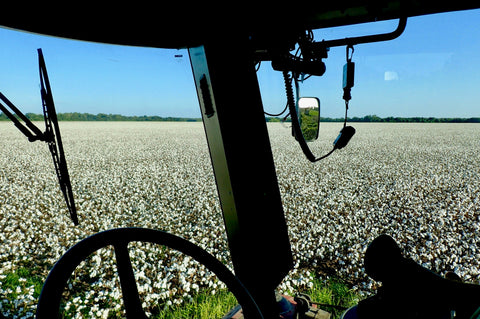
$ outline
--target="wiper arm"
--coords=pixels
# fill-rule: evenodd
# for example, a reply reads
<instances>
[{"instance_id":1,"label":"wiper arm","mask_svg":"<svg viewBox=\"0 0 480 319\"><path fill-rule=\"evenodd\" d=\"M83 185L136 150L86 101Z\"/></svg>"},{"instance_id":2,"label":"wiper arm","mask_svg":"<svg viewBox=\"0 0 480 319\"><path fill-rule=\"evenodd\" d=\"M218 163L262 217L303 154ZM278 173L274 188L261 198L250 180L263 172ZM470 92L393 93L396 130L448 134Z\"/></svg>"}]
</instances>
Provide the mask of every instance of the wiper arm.
<instances>
[{"instance_id":1,"label":"wiper arm","mask_svg":"<svg viewBox=\"0 0 480 319\"><path fill-rule=\"evenodd\" d=\"M27 138L31 142L38 140L45 140L44 132L43 134L40 129L33 124L22 112L0 92L0 98L19 118L25 122L24 126L1 102L0 104L0 108L2 111Z\"/></svg>"},{"instance_id":2,"label":"wiper arm","mask_svg":"<svg viewBox=\"0 0 480 319\"><path fill-rule=\"evenodd\" d=\"M46 129L44 133L36 126L10 101L0 91L0 98L16 115L16 116L4 105L0 102L0 109L29 140L31 142L39 140L47 143L53 159L56 174L71 218L75 225L78 225L78 221L72 188L69 175L63 148L57 116L54 105L53 98L43 55L42 50L38 49L41 92L42 104ZM19 120L20 118L25 124L25 125Z\"/></svg>"}]
</instances>

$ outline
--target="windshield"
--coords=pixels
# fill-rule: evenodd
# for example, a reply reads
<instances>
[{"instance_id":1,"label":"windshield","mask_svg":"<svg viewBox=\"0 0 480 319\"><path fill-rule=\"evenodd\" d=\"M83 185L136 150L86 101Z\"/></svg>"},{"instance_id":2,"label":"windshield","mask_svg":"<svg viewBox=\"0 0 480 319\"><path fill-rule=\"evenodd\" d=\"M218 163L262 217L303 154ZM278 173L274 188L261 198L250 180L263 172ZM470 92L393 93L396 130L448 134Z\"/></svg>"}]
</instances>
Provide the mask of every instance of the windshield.
<instances>
[{"instance_id":1,"label":"windshield","mask_svg":"<svg viewBox=\"0 0 480 319\"><path fill-rule=\"evenodd\" d=\"M42 112L38 74L37 48L42 48L47 65L78 214L79 226L72 225L60 194L48 151L44 146L28 142L4 115L0 114L0 190L0 313L10 318L33 317L40 290L49 270L65 251L80 240L100 231L118 227L144 227L165 230L195 242L227 265L232 264L187 50L158 49L117 46L60 39L0 28L0 91L41 128ZM392 41L355 46L352 60L355 64L355 78L347 119L357 132L347 146L323 161L313 164L306 160L292 135L286 112L278 116L267 116L267 125L296 267L279 286L282 291L301 291L326 278L339 278L360 297L370 294L378 285L363 273L363 254L368 243L379 234L386 233L394 237L413 260L436 272L454 271L465 281L479 283L480 167L478 162L480 147L480 110L477 104L480 81L480 9L410 18L404 34ZM133 266L140 274L137 279L145 310L154 317L164 307L187 302L206 289L213 295L226 288L192 260L148 246L132 246ZM71 293L66 294L63 306L68 319L80 311L87 317L121 317L123 306L112 260L113 250L104 249L90 259L71 282ZM320 138L309 145L315 153L323 154L329 151L343 124L345 111L342 87L343 66L346 62L345 46L329 50L324 76L307 78L299 87L300 96L320 98ZM286 103L285 88L281 72L273 71L269 62L262 62L257 71L265 112L281 113ZM396 27L397 20L349 27L314 30L315 41L390 31ZM248 130L248 110L247 106L237 114ZM87 285L96 293L84 293ZM156 254L167 258L159 262Z\"/></svg>"},{"instance_id":2,"label":"windshield","mask_svg":"<svg viewBox=\"0 0 480 319\"><path fill-rule=\"evenodd\" d=\"M393 41L356 45L352 60L355 64L355 86L352 90L352 103L349 115L353 117L362 117L366 115L376 115L380 117L478 117L480 112L476 106L477 93L475 88L477 75L474 67L480 63L477 51L480 46L478 23L478 10L464 11L409 18L404 33ZM345 47L331 48L325 61L327 72L321 77L310 77L301 87L302 96L318 96L322 103L323 117L342 117L342 69L346 61ZM393 31L398 24L398 20L387 21L353 26L314 30L315 41L326 40L388 32ZM263 66L259 72L260 82L262 90L271 90L274 94L264 96L265 109L273 113L284 105L283 80L279 72L271 74L269 66Z\"/></svg>"}]
</instances>

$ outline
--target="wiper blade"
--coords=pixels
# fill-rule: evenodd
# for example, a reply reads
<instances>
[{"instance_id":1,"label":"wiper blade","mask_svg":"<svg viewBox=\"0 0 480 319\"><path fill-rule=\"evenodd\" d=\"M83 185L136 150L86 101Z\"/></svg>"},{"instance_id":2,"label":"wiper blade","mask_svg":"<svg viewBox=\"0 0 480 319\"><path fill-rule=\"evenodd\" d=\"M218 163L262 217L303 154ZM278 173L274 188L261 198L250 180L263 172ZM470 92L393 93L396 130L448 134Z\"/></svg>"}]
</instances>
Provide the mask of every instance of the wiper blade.
<instances>
[{"instance_id":1,"label":"wiper blade","mask_svg":"<svg viewBox=\"0 0 480 319\"><path fill-rule=\"evenodd\" d=\"M0 98L6 106L0 103L0 109L29 140L31 142L39 140L44 141L48 144L53 160L56 174L58 178L61 190L64 196L71 218L75 225L78 225L78 221L75 203L65 157L56 113L45 63L41 49L38 49L41 90L42 103L46 129L44 133L36 126L10 101L0 91ZM9 111L12 110L16 115ZM20 121L21 119L25 124Z\"/></svg>"},{"instance_id":2,"label":"wiper blade","mask_svg":"<svg viewBox=\"0 0 480 319\"><path fill-rule=\"evenodd\" d=\"M75 225L78 225L78 220L73 193L62 143L58 121L48 76L43 54L41 49L38 49L39 67L42 103L46 130L43 134L51 152L56 172L60 186L62 192L72 220Z\"/></svg>"}]
</instances>

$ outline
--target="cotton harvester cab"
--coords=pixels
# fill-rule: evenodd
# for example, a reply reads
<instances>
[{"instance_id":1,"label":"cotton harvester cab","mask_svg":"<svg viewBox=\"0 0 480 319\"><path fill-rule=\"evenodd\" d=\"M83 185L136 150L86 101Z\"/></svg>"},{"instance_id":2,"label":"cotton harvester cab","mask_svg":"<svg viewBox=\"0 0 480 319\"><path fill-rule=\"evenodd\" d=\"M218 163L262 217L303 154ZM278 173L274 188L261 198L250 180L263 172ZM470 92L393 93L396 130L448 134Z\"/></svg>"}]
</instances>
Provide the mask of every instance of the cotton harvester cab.
<instances>
[{"instance_id":1,"label":"cotton harvester cab","mask_svg":"<svg viewBox=\"0 0 480 319\"><path fill-rule=\"evenodd\" d=\"M329 48L343 46L347 49L344 73L344 97L347 111L354 80L354 64L350 58L356 44L391 40L401 35L409 17L444 12L480 8L478 1L421 1L405 0L371 1L339 1L301 2L267 5L247 2L211 4L202 2L182 6L137 2L130 5L117 4L113 7L90 6L82 3L63 6L33 5L35 14L23 14L23 10L5 9L0 20L0 26L36 33L79 40L124 45L161 48L188 48L195 83L227 234L235 275L209 254L187 241L167 233L144 229L116 229L98 234L84 240L67 252L51 271L40 297L37 314L38 318L52 318L58 310L61 290L75 267L91 253L105 245L114 245L127 318L144 318L126 246L131 241L145 241L169 246L193 257L215 273L235 295L242 306L246 318L280 318L275 289L293 267L293 260L255 67L259 61L271 61L274 69L283 73L294 134L308 160L315 162L329 155L313 155L305 141L316 138L318 126L316 99L305 99L296 103L292 83L304 75L321 76L326 72L324 62ZM402 257L388 238L379 238L369 249L366 271L369 275L391 284L392 293L367 303L358 312L358 318L394 318L397 314L385 315L385 311L396 307L394 300L399 291L405 293L407 283L416 282L420 288L415 296L423 300L412 301L419 317L430 309L453 300L453 307L465 318L470 318L480 305L480 287L446 281ZM391 19L398 19L398 27L390 32L317 42L311 35L311 30ZM331 152L346 146L355 130L345 122ZM66 164L58 179L64 181L67 204L74 206ZM391 272L408 274L403 282L391 279ZM241 119L248 116L248 125ZM453 299L443 297L453 295Z\"/></svg>"}]
</instances>

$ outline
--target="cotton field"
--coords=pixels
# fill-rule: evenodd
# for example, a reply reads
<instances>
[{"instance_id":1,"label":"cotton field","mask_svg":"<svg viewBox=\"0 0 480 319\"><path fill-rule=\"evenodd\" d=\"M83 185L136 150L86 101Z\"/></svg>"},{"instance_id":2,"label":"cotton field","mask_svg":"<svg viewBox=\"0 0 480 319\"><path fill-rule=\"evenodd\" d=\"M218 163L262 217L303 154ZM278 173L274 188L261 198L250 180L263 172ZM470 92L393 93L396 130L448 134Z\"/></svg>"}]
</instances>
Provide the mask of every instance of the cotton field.
<instances>
[{"instance_id":1,"label":"cotton field","mask_svg":"<svg viewBox=\"0 0 480 319\"><path fill-rule=\"evenodd\" d=\"M439 273L452 269L466 281L479 283L480 276L480 124L353 124L357 132L348 146L322 161L312 164L304 157L286 125L271 123L268 127L296 266L280 287L285 291L308 285L313 274L343 277L357 290L367 293L375 286L362 272L363 254L368 243L380 234L386 233L395 238L408 256ZM183 237L199 245L228 265L230 261L222 217L202 123L136 122L60 122L80 224L76 228L70 220L58 185L47 146L40 142L30 143L10 122L0 122L0 289L0 311L10 318L30 318L35 313L39 282L43 281L56 260L70 247L85 237L106 229L135 226L164 230ZM160 304L180 303L203 288L214 290L224 287L214 276L189 258L161 247L137 243L131 245L130 250L144 309L150 314ZM112 249L106 248L99 251L83 264L71 279L64 306L64 312L86 317L106 318L121 312L122 306ZM341 123L322 123L320 140L310 144L314 153L321 155L329 151L341 127Z\"/></svg>"}]
</instances>

